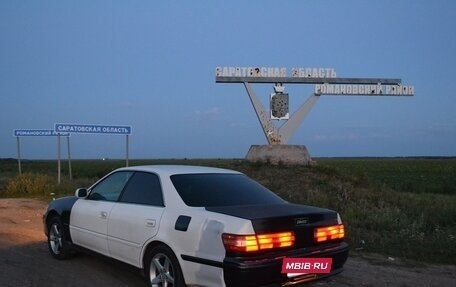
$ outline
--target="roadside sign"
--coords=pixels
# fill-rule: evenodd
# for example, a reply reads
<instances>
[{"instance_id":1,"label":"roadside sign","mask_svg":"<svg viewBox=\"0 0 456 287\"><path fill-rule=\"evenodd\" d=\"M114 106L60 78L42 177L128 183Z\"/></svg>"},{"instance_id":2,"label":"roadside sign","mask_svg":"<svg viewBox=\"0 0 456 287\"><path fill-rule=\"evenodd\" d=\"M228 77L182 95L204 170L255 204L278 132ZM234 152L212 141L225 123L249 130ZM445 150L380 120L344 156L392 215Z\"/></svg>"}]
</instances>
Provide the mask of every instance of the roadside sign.
<instances>
[{"instance_id":1,"label":"roadside sign","mask_svg":"<svg viewBox=\"0 0 456 287\"><path fill-rule=\"evenodd\" d=\"M66 132L67 133L92 134L117 135L126 135L126 166L130 165L129 164L129 137L131 134L132 128L131 126L111 125L104 125L82 124L57 123L54 126L54 131L58 133Z\"/></svg>"},{"instance_id":2,"label":"roadside sign","mask_svg":"<svg viewBox=\"0 0 456 287\"><path fill-rule=\"evenodd\" d=\"M21 162L20 147L20 137L57 137L58 147L58 183L60 184L61 171L60 166L60 136L63 136L67 137L68 145L68 154L69 152L69 142L70 132L57 132L51 129L16 129L12 131L14 135L17 139L17 146L18 160L19 174L22 174ZM70 179L71 177L71 164L69 159L69 161ZM70 160L70 155L69 158Z\"/></svg>"},{"instance_id":3,"label":"roadside sign","mask_svg":"<svg viewBox=\"0 0 456 287\"><path fill-rule=\"evenodd\" d=\"M14 131L14 135L15 137L26 136L70 136L70 133L66 132L56 132L55 130L43 129L15 129Z\"/></svg>"},{"instance_id":4,"label":"roadside sign","mask_svg":"<svg viewBox=\"0 0 456 287\"><path fill-rule=\"evenodd\" d=\"M78 124L56 123L54 130L57 133L64 133L62 132L70 133L74 133L97 134L109 134L126 135L130 135L132 130L131 126L106 125L98 125Z\"/></svg>"},{"instance_id":5,"label":"roadside sign","mask_svg":"<svg viewBox=\"0 0 456 287\"><path fill-rule=\"evenodd\" d=\"M129 163L129 135L131 135L132 126L106 125L90 125L76 124L56 123L53 130L41 129L14 129L14 135L17 139L18 164L19 168L19 174L22 174L21 166L20 143L20 138L25 136L29 137L36 136L42 137L51 136L57 137L58 143L58 183L60 184L61 173L60 162L60 136L64 136L67 137L68 149L68 156L70 179L72 178L71 171L71 165L70 146L69 137L72 133L95 134L126 135L126 167Z\"/></svg>"}]
</instances>

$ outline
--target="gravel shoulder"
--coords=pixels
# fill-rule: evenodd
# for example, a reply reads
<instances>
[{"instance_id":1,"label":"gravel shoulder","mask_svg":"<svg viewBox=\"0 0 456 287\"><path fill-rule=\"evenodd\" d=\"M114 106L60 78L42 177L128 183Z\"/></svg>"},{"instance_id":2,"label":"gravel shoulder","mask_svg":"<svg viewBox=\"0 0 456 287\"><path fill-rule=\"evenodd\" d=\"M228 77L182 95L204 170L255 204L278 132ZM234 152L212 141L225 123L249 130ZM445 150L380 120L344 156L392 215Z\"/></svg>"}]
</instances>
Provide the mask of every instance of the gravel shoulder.
<instances>
[{"instance_id":1,"label":"gravel shoulder","mask_svg":"<svg viewBox=\"0 0 456 287\"><path fill-rule=\"evenodd\" d=\"M60 261L53 259L48 252L42 224L42 216L48 205L44 202L33 199L0 199L0 278L1 286L39 286L96 286L100 287L135 286L145 286L143 277L138 270L99 256L80 254L70 260ZM437 286L456 286L456 266L421 265L415 268L403 263L399 260L374 255L359 257L350 257L346 263L344 272L334 277L306 284L305 286L315 287L320 286L339 286L343 287L354 286L416 286L420 287Z\"/></svg>"}]
</instances>

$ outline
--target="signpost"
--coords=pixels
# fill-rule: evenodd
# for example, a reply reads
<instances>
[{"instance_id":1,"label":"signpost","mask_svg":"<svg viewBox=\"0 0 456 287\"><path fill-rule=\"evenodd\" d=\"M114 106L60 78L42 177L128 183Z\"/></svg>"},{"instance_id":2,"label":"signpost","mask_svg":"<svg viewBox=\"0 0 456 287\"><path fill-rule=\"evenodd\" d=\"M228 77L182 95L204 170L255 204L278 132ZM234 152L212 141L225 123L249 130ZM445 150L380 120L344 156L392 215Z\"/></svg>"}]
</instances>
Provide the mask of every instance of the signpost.
<instances>
[{"instance_id":1,"label":"signpost","mask_svg":"<svg viewBox=\"0 0 456 287\"><path fill-rule=\"evenodd\" d=\"M74 124L56 123L55 126L54 131L59 133L64 132L70 133L101 134L129 135L130 135L132 130L131 126L107 125L80 124Z\"/></svg>"},{"instance_id":2,"label":"signpost","mask_svg":"<svg viewBox=\"0 0 456 287\"><path fill-rule=\"evenodd\" d=\"M22 174L20 146L20 137L44 137L53 136L57 137L58 161L58 182L60 185L61 179L61 147L60 136L67 136L68 159L69 165L69 171L70 181L72 178L70 144L69 138L72 133L99 134L124 135L126 136L126 166L129 166L129 136L132 130L131 126L107 125L96 125L74 124L66 124L56 123L54 129L14 129L14 135L17 139L17 146L18 160L19 174Z\"/></svg>"},{"instance_id":3,"label":"signpost","mask_svg":"<svg viewBox=\"0 0 456 287\"><path fill-rule=\"evenodd\" d=\"M57 132L51 129L15 129L14 132L14 137L29 136L70 136L70 133L66 132Z\"/></svg>"},{"instance_id":4,"label":"signpost","mask_svg":"<svg viewBox=\"0 0 456 287\"><path fill-rule=\"evenodd\" d=\"M115 125L105 125L83 124L76 124L60 123L56 123L53 130L57 133L69 133L92 134L119 135L126 135L126 166L130 165L129 164L129 135L131 135L132 128L131 126Z\"/></svg>"},{"instance_id":5,"label":"signpost","mask_svg":"<svg viewBox=\"0 0 456 287\"><path fill-rule=\"evenodd\" d=\"M297 157L293 155L285 155L287 148L287 143L320 97L324 95L359 96L413 96L415 91L414 86L402 85L401 79L387 78L339 78L334 68L324 68L300 67L289 70L284 67L215 67L216 83L242 83L248 94L268 142L269 146L260 146L262 157L269 161L274 157L274 161L288 161L283 158ZM308 100L290 116L288 112L288 94L284 92L284 83L293 84L315 84L314 91ZM266 111L251 87L250 83L261 84L270 83L275 84L274 88L275 92L270 97L270 112ZM273 120L283 120L286 122L279 127L274 124ZM304 161L311 162L305 147L304 148L306 155ZM250 151L246 158L249 159ZM250 158L255 161L255 156Z\"/></svg>"},{"instance_id":6,"label":"signpost","mask_svg":"<svg viewBox=\"0 0 456 287\"><path fill-rule=\"evenodd\" d=\"M22 174L21 164L20 143L20 137L44 137L53 136L57 137L58 153L58 183L60 184L61 173L60 158L61 157L60 152L60 136L66 136L68 144L68 155L69 161L70 179L71 177L71 167L70 158L69 143L69 139L70 133L66 132L55 132L54 130L46 129L14 129L14 135L17 139L17 146L18 160L19 174Z\"/></svg>"}]
</instances>

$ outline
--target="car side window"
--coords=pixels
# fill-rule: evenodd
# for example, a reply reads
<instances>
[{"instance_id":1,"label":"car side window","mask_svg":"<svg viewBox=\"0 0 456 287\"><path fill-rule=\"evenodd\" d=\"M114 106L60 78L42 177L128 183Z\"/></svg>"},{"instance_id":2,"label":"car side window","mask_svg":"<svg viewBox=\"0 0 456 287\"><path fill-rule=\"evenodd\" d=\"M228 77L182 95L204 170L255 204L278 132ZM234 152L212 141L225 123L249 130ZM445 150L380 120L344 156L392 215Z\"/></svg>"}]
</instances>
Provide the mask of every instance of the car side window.
<instances>
[{"instance_id":1,"label":"car side window","mask_svg":"<svg viewBox=\"0 0 456 287\"><path fill-rule=\"evenodd\" d=\"M136 172L128 183L122 195L120 200L121 202L130 203L149 205L158 206L164 206L163 197L160 181L158 176L155 174L144 172Z\"/></svg>"},{"instance_id":2,"label":"car side window","mask_svg":"<svg viewBox=\"0 0 456 287\"><path fill-rule=\"evenodd\" d=\"M88 197L87 198L91 200L117 201L125 186L130 179L133 174L133 171L121 171L112 174L100 182L91 189Z\"/></svg>"}]
</instances>

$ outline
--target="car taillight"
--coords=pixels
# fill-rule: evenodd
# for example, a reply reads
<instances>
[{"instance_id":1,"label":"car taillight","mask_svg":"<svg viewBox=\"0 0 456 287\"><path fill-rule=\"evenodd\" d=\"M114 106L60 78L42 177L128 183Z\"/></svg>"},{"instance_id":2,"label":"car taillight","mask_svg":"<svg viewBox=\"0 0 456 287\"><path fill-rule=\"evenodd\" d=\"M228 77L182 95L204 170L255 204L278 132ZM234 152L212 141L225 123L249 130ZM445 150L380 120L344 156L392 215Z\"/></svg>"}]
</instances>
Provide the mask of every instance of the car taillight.
<instances>
[{"instance_id":1,"label":"car taillight","mask_svg":"<svg viewBox=\"0 0 456 287\"><path fill-rule=\"evenodd\" d=\"M265 250L270 249L290 247L294 245L295 241L295 237L293 232L279 232L281 233L260 234L246 235L226 234L222 234L222 238L224 246L227 251L236 252L252 252Z\"/></svg>"},{"instance_id":2,"label":"car taillight","mask_svg":"<svg viewBox=\"0 0 456 287\"><path fill-rule=\"evenodd\" d=\"M345 225L341 224L339 225L329 226L316 228L314 231L314 238L317 243L328 241L328 240L343 239L345 235L344 232L344 226Z\"/></svg>"}]
</instances>

